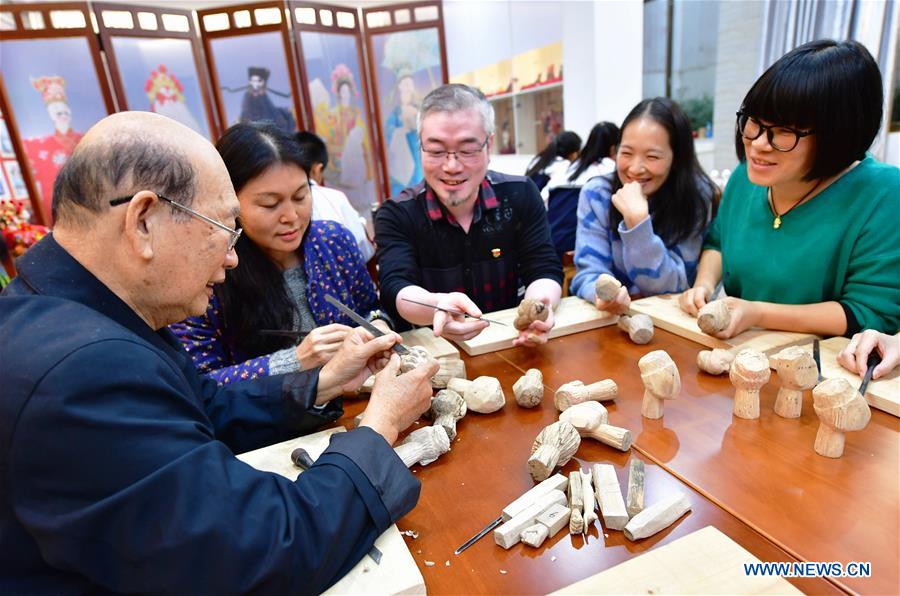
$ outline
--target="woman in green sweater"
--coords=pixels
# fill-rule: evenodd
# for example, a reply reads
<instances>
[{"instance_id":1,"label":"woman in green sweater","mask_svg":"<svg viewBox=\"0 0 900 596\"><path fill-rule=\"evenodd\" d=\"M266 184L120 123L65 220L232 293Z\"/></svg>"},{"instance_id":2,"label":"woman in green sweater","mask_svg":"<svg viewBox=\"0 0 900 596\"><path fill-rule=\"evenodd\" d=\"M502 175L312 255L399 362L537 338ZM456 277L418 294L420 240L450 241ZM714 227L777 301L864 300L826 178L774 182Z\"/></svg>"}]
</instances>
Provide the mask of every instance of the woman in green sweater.
<instances>
[{"instance_id":1,"label":"woman in green sweater","mask_svg":"<svg viewBox=\"0 0 900 596\"><path fill-rule=\"evenodd\" d=\"M729 180L717 215L705 242L694 286L681 296L681 309L695 316L722 280L731 312L731 324L717 336L727 339L751 327L813 333L826 336L849 335L867 328L893 333L900 327L900 245L897 228L900 200L900 169L876 161L866 152L879 130L882 112L882 81L876 62L861 44L851 41L818 40L798 47L779 59L750 88L737 115L736 148L741 163Z\"/></svg>"}]
</instances>

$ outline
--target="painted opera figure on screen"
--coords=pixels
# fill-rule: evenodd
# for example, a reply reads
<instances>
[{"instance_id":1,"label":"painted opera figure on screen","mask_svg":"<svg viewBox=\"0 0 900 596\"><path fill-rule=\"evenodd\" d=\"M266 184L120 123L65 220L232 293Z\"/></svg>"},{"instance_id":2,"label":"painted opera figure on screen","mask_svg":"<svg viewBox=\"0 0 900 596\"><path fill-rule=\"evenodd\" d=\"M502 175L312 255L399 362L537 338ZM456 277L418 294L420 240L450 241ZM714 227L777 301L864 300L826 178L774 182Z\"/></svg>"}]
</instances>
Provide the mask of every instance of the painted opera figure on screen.
<instances>
[{"instance_id":1,"label":"painted opera figure on screen","mask_svg":"<svg viewBox=\"0 0 900 596\"><path fill-rule=\"evenodd\" d=\"M27 139L23 141L25 151L29 159L43 204L45 214L50 217L52 201L53 184L58 173L73 151L75 146L84 134L71 130L72 113L67 100L65 78L56 75L31 78L31 83L35 90L40 93L54 130L52 134L46 136Z\"/></svg>"},{"instance_id":2,"label":"painted opera figure on screen","mask_svg":"<svg viewBox=\"0 0 900 596\"><path fill-rule=\"evenodd\" d=\"M289 134L296 131L296 122L294 117L288 109L275 106L268 94L289 98L291 94L268 88L268 80L271 74L269 68L252 66L248 69L248 84L245 88L245 94L242 101L239 122L271 121L275 123L280 129Z\"/></svg>"},{"instance_id":3,"label":"painted opera figure on screen","mask_svg":"<svg viewBox=\"0 0 900 596\"><path fill-rule=\"evenodd\" d=\"M159 65L157 69L152 71L145 85L145 92L150 103L149 110L170 118L202 134L203 130L189 109L185 98L183 85L174 74L164 65Z\"/></svg>"}]
</instances>

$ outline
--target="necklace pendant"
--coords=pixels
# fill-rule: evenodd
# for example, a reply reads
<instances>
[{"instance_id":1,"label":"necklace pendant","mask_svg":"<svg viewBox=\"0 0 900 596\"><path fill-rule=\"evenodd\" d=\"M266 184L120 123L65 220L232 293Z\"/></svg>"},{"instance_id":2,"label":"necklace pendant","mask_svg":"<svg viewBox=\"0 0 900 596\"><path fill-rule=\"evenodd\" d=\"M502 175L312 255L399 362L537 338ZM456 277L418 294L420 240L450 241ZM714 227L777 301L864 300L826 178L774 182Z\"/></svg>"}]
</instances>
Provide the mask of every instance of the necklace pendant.
<instances>
[{"instance_id":1,"label":"necklace pendant","mask_svg":"<svg viewBox=\"0 0 900 596\"><path fill-rule=\"evenodd\" d=\"M781 220L780 216L776 216L773 222L773 229L779 229L781 225Z\"/></svg>"}]
</instances>

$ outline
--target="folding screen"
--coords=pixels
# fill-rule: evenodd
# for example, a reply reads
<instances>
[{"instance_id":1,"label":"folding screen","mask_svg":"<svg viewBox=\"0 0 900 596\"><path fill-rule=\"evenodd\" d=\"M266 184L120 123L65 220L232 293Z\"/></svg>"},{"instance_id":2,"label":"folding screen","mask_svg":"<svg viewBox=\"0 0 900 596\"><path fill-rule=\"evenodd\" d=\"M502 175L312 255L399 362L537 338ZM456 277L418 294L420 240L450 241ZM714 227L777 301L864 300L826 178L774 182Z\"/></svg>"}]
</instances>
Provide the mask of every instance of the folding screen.
<instances>
[{"instance_id":1,"label":"folding screen","mask_svg":"<svg viewBox=\"0 0 900 596\"><path fill-rule=\"evenodd\" d=\"M364 217L371 218L371 206L381 198L380 170L377 166L379 153L374 143L367 79L362 50L362 39L356 11L345 7L307 2L291 2L290 7L304 81L303 92L312 128L326 143L329 154L329 163L324 175L328 186L340 189L347 195L355 209Z\"/></svg>"},{"instance_id":2,"label":"folding screen","mask_svg":"<svg viewBox=\"0 0 900 596\"><path fill-rule=\"evenodd\" d=\"M297 71L283 2L262 2L198 11L201 31L220 122L226 128L239 122L266 120L272 121L285 131L292 132L303 127L303 122Z\"/></svg>"},{"instance_id":3,"label":"folding screen","mask_svg":"<svg viewBox=\"0 0 900 596\"><path fill-rule=\"evenodd\" d=\"M101 61L97 39L90 26L90 13L85 3L49 3L0 6L0 22L4 28L0 46L4 66L0 78L0 105L15 153L25 156L20 172L10 172L9 164L3 164L14 189L23 183L28 192L37 223L50 224L53 183L57 174L86 130L115 109Z\"/></svg>"},{"instance_id":4,"label":"folding screen","mask_svg":"<svg viewBox=\"0 0 900 596\"><path fill-rule=\"evenodd\" d=\"M214 141L219 132L210 95L206 65L202 58L200 42L194 27L193 15L190 11L119 4L93 3L93 7L120 110L136 110L156 112L176 120Z\"/></svg>"},{"instance_id":5,"label":"folding screen","mask_svg":"<svg viewBox=\"0 0 900 596\"><path fill-rule=\"evenodd\" d=\"M447 82L446 50L440 1L379 6L363 10L370 79L372 83L380 145L383 149L383 177L389 182L384 196L394 196L406 187L418 183L423 177L416 121L416 115L422 98L433 89Z\"/></svg>"}]
</instances>

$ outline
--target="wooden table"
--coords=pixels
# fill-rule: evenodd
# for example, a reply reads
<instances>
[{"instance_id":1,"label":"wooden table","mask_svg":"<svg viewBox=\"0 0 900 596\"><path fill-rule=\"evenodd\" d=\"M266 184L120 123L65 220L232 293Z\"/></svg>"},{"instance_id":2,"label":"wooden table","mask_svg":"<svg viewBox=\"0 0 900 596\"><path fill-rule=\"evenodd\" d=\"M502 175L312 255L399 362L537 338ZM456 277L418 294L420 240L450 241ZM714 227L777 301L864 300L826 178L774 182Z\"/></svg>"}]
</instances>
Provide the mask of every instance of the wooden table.
<instances>
[{"instance_id":1,"label":"wooden table","mask_svg":"<svg viewBox=\"0 0 900 596\"><path fill-rule=\"evenodd\" d=\"M783 420L771 412L779 382L776 374L762 392L761 419L749 421L731 417L733 390L726 376L716 378L698 371L694 360L700 346L659 329L650 345L634 345L614 326L556 339L537 349L517 348L471 358L464 356L469 379L485 373L497 377L507 393L507 406L491 415L470 414L462 420L451 452L429 466L412 468L423 483L419 505L397 524L403 530L416 530L420 537L406 541L424 576L429 593L544 593L563 587L707 525L713 525L763 561L871 561L872 578L790 579L803 592L854 591L865 593L896 593L900 584L898 537L900 509L900 436L897 419L874 409L868 429L848 435L844 457L835 461L816 455L812 448L818 423L808 394L800 420ZM627 481L627 461L634 455L646 464L645 502L649 504L674 491L686 492L694 509L673 526L652 538L632 543L616 530L601 535L595 525L585 540L562 532L538 549L518 545L507 551L496 545L489 535L457 557L452 551L499 514L500 509L533 485L525 465L532 441L541 428L557 419L551 393L562 384L578 378L586 383L611 377L619 384L620 396L609 408L611 424L631 428L636 440L631 453L623 453L586 439L564 473L598 462L614 464L624 487ZM653 349L665 349L680 367L683 386L681 397L666 404L665 418L654 421L639 416L643 390L637 365L638 358ZM510 387L527 368L542 369L546 391L543 405L529 411L516 405ZM363 401L346 401L345 425L365 406Z\"/></svg>"}]
</instances>

